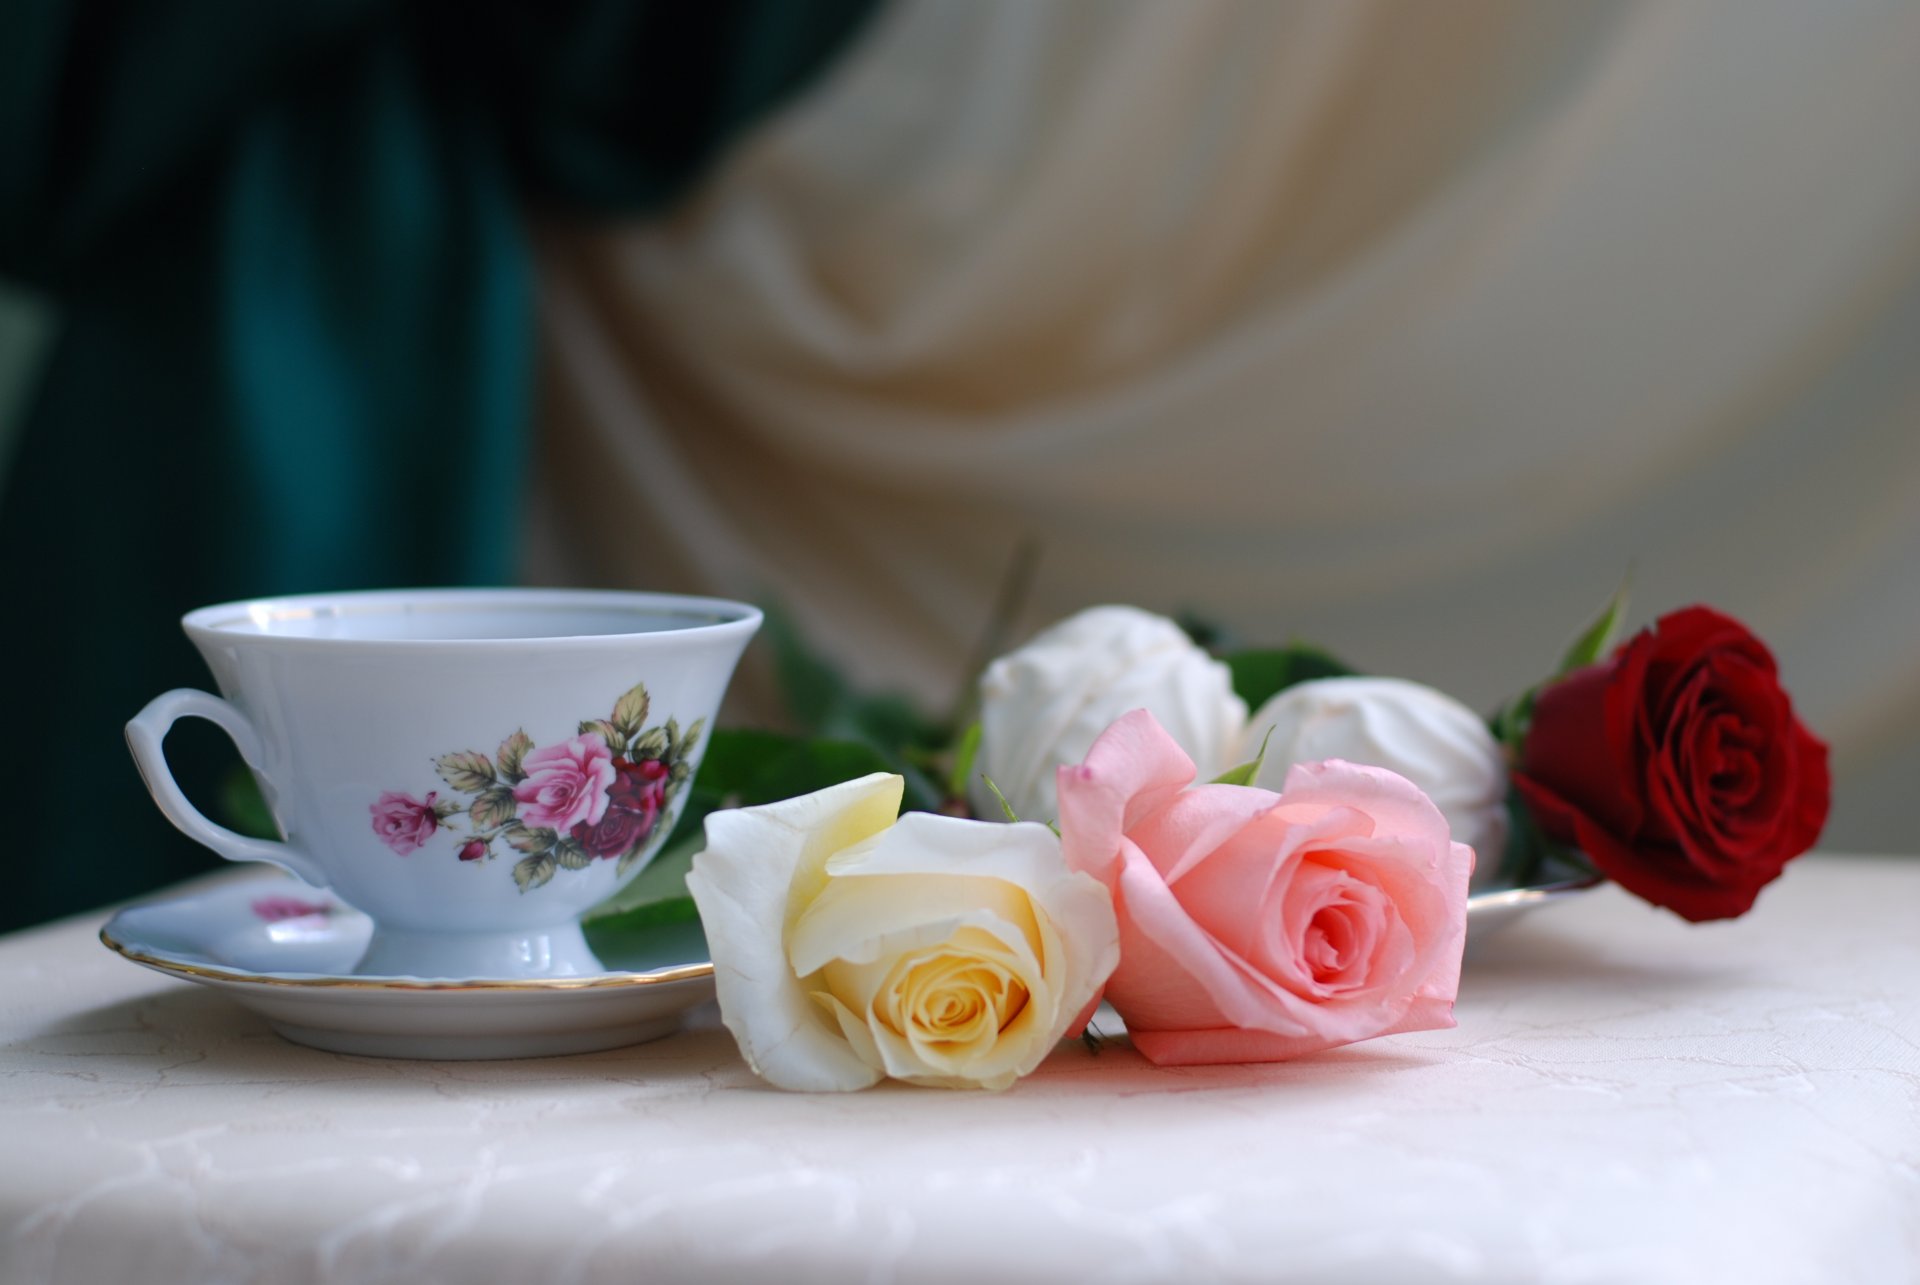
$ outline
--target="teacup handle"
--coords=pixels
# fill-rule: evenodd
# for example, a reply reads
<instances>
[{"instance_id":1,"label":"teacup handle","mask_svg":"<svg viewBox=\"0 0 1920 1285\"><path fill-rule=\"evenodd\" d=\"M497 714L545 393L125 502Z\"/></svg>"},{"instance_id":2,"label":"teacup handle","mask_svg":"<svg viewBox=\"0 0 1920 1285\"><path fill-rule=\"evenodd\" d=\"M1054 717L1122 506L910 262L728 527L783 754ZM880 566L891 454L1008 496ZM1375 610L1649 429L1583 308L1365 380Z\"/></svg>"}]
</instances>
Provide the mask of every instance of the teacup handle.
<instances>
[{"instance_id":1,"label":"teacup handle","mask_svg":"<svg viewBox=\"0 0 1920 1285\"><path fill-rule=\"evenodd\" d=\"M258 770L263 757L260 737L246 716L229 702L201 690L184 688L168 691L153 699L126 726L126 737L141 775L160 810L184 834L231 861L273 863L319 887L329 880L308 855L289 843L248 837L210 821L189 801L174 779L164 754L163 740L175 722L184 717L200 717L216 724L229 734L248 766Z\"/></svg>"}]
</instances>

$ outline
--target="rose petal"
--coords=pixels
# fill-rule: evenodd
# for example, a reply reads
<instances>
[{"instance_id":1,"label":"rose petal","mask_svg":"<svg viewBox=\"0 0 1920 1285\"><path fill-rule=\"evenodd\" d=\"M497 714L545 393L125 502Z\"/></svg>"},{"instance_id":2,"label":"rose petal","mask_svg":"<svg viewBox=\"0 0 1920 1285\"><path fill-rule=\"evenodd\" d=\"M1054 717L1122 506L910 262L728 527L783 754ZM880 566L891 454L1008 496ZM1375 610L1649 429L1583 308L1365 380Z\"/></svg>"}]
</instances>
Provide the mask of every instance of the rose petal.
<instances>
[{"instance_id":1,"label":"rose petal","mask_svg":"<svg viewBox=\"0 0 1920 1285\"><path fill-rule=\"evenodd\" d=\"M1164 806L1128 828L1128 834L1171 884L1177 882L1230 838L1278 804L1282 797L1264 789L1217 785L1197 785L1176 795Z\"/></svg>"},{"instance_id":2,"label":"rose petal","mask_svg":"<svg viewBox=\"0 0 1920 1285\"><path fill-rule=\"evenodd\" d=\"M1282 791L1283 815L1308 819L1322 809L1337 808L1355 810L1372 819L1375 832L1390 832L1404 836L1423 836L1442 846L1451 842L1449 827L1436 805L1412 783L1390 770L1332 759L1316 764L1299 764L1290 769Z\"/></svg>"},{"instance_id":3,"label":"rose petal","mask_svg":"<svg viewBox=\"0 0 1920 1285\"><path fill-rule=\"evenodd\" d=\"M1507 807L1508 770L1503 751L1479 714L1443 692L1405 679L1381 677L1336 677L1296 683L1270 698L1250 720L1236 758L1251 759L1265 747L1265 757L1252 784L1279 790L1292 764L1338 759L1389 769L1426 793L1449 821L1453 837L1483 853L1482 874L1493 872L1505 847L1509 823Z\"/></svg>"},{"instance_id":4,"label":"rose petal","mask_svg":"<svg viewBox=\"0 0 1920 1285\"><path fill-rule=\"evenodd\" d=\"M1068 869L1062 860L1061 842L1048 827L1030 823L1012 825L988 824L915 811L904 815L880 840L838 852L828 866L835 880L891 875L965 876L999 880L1027 891L1036 907L1054 922L1062 940L1072 947L1062 985L1077 1006L1096 993L1119 960L1111 897L1097 881Z\"/></svg>"},{"instance_id":5,"label":"rose petal","mask_svg":"<svg viewBox=\"0 0 1920 1285\"><path fill-rule=\"evenodd\" d=\"M1119 718L1094 742L1082 764L1059 768L1057 782L1063 852L1070 867L1112 882L1122 836L1140 821L1164 807L1194 778L1194 763L1146 710L1136 710Z\"/></svg>"},{"instance_id":6,"label":"rose petal","mask_svg":"<svg viewBox=\"0 0 1920 1285\"><path fill-rule=\"evenodd\" d=\"M1038 823L992 824L924 812L908 812L882 834L834 853L826 868L833 878L856 878L867 875L963 875L1001 879L1020 887L1056 882L1067 876L1062 861L1060 841L1050 828Z\"/></svg>"},{"instance_id":7,"label":"rose petal","mask_svg":"<svg viewBox=\"0 0 1920 1285\"><path fill-rule=\"evenodd\" d=\"M833 852L861 841L889 825L897 811L905 783L898 775L876 774L782 803L714 813L706 821L707 847L695 859L686 880L710 943L722 1016L753 1070L773 1084L788 1089L828 1091L864 1088L881 1078L879 1068L865 1064L801 986L786 957L785 938L792 907L806 905L825 881L824 865Z\"/></svg>"},{"instance_id":8,"label":"rose petal","mask_svg":"<svg viewBox=\"0 0 1920 1285\"><path fill-rule=\"evenodd\" d=\"M1301 1033L1311 1029L1313 1004L1284 991L1227 948L1193 920L1146 856L1128 840L1124 845L1120 880L1121 926L1121 961L1108 983L1107 996L1128 1022L1129 1029L1225 1025L1243 1025Z\"/></svg>"},{"instance_id":9,"label":"rose petal","mask_svg":"<svg viewBox=\"0 0 1920 1285\"><path fill-rule=\"evenodd\" d=\"M957 935L950 956L972 955L976 959L991 962L1016 979L1027 993L1027 1002L1003 1027L996 1025L989 1038L946 1055L933 1042L893 1028L899 1024L870 1020L867 1027L889 1075L903 1081L949 1087L1003 1088L1036 1067L1055 1046L1063 1022L1058 994L1032 962L1022 964L984 943L967 941L964 933ZM1042 933L1050 939L1045 948L1057 951L1061 947L1049 928Z\"/></svg>"},{"instance_id":10,"label":"rose petal","mask_svg":"<svg viewBox=\"0 0 1920 1285\"><path fill-rule=\"evenodd\" d=\"M1038 929L1025 893L999 880L946 876L922 876L899 880L869 879L836 884L799 918L789 936L787 948L791 969L800 977L807 977L837 960L884 969L904 954L937 947L966 926L983 930L1021 954L1038 970ZM851 1003L863 998L841 991L842 998Z\"/></svg>"}]
</instances>

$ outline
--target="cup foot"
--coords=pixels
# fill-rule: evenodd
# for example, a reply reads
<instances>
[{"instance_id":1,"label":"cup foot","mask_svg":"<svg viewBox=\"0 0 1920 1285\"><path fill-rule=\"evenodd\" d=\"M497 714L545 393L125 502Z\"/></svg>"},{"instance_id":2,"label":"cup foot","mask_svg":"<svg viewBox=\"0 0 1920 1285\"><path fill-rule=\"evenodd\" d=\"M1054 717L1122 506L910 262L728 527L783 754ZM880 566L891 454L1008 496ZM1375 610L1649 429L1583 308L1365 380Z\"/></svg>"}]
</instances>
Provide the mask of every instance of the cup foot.
<instances>
[{"instance_id":1,"label":"cup foot","mask_svg":"<svg viewBox=\"0 0 1920 1285\"><path fill-rule=\"evenodd\" d=\"M516 979L588 976L604 972L604 966L590 950L577 921L529 932L452 933L397 930L376 924L366 950L354 968L355 975L456 979Z\"/></svg>"}]
</instances>

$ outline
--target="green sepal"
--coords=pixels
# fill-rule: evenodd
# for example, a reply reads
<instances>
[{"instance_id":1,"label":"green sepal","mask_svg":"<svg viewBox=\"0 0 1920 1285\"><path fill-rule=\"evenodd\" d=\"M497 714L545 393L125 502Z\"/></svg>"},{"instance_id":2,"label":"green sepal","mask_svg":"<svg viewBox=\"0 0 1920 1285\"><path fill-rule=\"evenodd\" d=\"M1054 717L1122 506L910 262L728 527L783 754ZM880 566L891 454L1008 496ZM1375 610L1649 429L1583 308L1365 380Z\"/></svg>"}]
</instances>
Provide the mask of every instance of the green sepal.
<instances>
[{"instance_id":1,"label":"green sepal","mask_svg":"<svg viewBox=\"0 0 1920 1285\"><path fill-rule=\"evenodd\" d=\"M1017 824L1021 819L1017 813L993 779L983 774L981 778L987 788L999 805L1007 822Z\"/></svg>"},{"instance_id":2,"label":"green sepal","mask_svg":"<svg viewBox=\"0 0 1920 1285\"><path fill-rule=\"evenodd\" d=\"M1273 729L1270 725L1255 758L1229 769L1213 779L1212 784L1251 786L1257 779L1267 754Z\"/></svg>"},{"instance_id":3,"label":"green sepal","mask_svg":"<svg viewBox=\"0 0 1920 1285\"><path fill-rule=\"evenodd\" d=\"M1611 650L1617 638L1627 608L1631 575L1629 571L1599 613L1568 646L1549 680L1561 677L1599 661Z\"/></svg>"},{"instance_id":4,"label":"green sepal","mask_svg":"<svg viewBox=\"0 0 1920 1285\"><path fill-rule=\"evenodd\" d=\"M1601 610L1568 645L1554 671L1544 680L1524 690L1505 704L1488 723L1496 742L1507 748L1513 761L1517 763L1530 726L1535 704L1540 691L1560 678L1603 659L1615 644L1627 607L1631 575L1630 571Z\"/></svg>"}]
</instances>

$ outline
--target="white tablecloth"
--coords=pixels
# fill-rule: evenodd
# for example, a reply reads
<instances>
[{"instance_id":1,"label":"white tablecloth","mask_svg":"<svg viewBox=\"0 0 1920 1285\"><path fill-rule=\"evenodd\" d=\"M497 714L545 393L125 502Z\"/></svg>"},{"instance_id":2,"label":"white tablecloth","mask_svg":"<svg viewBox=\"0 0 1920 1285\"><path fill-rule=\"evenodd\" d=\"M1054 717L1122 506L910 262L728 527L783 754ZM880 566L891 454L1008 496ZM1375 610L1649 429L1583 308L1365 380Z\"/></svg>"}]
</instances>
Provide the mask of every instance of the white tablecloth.
<instances>
[{"instance_id":1,"label":"white tablecloth","mask_svg":"<svg viewBox=\"0 0 1920 1285\"><path fill-rule=\"evenodd\" d=\"M98 916L0 939L0 1274L3 1282L440 1281L1149 1281L1879 1282L1920 1280L1920 860L1814 857L1799 863L1746 920L1695 929L1609 888L1536 912L1474 952L1453 1031L1394 1037L1286 1065L1159 1070L1118 1042L1096 1053L1064 1045L1036 1075L1000 1096L887 1087L849 1096L789 1096L759 1085L709 1011L674 1038L606 1054L501 1063L417 1063L326 1054L288 1044L220 994L134 967L97 944Z\"/></svg>"}]
</instances>

